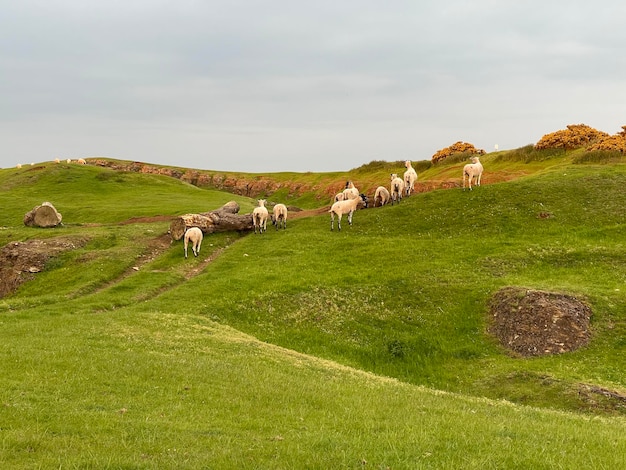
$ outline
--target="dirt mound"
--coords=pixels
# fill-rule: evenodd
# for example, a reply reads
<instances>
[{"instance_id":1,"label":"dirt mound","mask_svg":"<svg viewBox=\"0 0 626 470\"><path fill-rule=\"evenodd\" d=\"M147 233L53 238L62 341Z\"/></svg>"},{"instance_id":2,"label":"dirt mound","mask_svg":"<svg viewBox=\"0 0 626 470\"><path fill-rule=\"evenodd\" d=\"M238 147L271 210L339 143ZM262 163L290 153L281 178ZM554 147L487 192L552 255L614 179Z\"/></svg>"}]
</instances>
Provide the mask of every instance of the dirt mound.
<instances>
[{"instance_id":1,"label":"dirt mound","mask_svg":"<svg viewBox=\"0 0 626 470\"><path fill-rule=\"evenodd\" d=\"M524 357L563 353L575 350L587 344L591 336L589 326L592 313L590 307L574 297L562 294L532 290L514 287L507 287L496 293L490 302L491 320L489 331L496 336L504 347Z\"/></svg>"},{"instance_id":2,"label":"dirt mound","mask_svg":"<svg viewBox=\"0 0 626 470\"><path fill-rule=\"evenodd\" d=\"M80 238L74 238L60 237L51 239L39 240L32 240L24 242L11 242L3 247L0 251L0 298L14 292L22 283L32 279L34 274L43 270L48 259L65 251L85 245L88 239Z\"/></svg>"}]
</instances>

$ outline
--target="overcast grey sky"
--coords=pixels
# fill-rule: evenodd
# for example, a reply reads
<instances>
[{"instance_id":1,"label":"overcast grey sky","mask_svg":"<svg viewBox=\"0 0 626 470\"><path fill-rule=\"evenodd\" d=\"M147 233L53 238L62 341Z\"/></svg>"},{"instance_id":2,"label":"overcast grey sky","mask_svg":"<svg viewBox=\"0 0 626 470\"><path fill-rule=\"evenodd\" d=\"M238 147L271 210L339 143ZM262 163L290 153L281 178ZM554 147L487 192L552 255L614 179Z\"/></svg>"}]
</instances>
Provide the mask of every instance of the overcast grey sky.
<instances>
[{"instance_id":1,"label":"overcast grey sky","mask_svg":"<svg viewBox=\"0 0 626 470\"><path fill-rule=\"evenodd\" d=\"M65 158L99 156L204 169L260 172L349 170L372 160L429 159L438 150L462 139L488 151L515 148L537 141L543 134L565 128L567 124L584 123L613 135L626 125L626 1L479 0L457 1L435 0L204 0L0 0L0 167Z\"/></svg>"}]
</instances>

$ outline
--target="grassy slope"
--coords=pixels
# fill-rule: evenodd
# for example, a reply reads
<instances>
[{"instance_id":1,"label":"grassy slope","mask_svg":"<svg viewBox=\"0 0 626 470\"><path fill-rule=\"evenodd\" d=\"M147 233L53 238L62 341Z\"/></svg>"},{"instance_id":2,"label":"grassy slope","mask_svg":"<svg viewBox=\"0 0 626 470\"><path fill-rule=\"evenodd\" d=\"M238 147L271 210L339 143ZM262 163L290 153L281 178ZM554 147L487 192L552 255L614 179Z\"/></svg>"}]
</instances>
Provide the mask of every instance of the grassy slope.
<instances>
[{"instance_id":1,"label":"grassy slope","mask_svg":"<svg viewBox=\"0 0 626 470\"><path fill-rule=\"evenodd\" d=\"M593 459L597 468L616 468L624 461L624 418L594 419L429 391L412 384L566 409L587 409L575 392L578 381L624 391L625 317L622 296L624 277L623 219L625 170L622 166L578 166L556 171L553 160L551 172L509 183L485 186L474 192L438 191L411 197L399 206L357 212L354 227L330 234L327 216L292 220L287 231L262 237L227 235L207 237L201 259L183 263L179 244L124 278L140 253L149 258L149 240L166 231L166 223L117 225L128 218L209 210L235 197L198 189L166 178L116 173L90 167L37 170L0 170L1 241L78 234L92 239L85 248L64 255L14 296L0 301L2 390L0 459L17 468L68 466L171 468L199 467L358 468L366 461L375 468L577 468ZM511 359L484 333L488 295L507 284L567 291L587 298L594 308L594 342L586 349L562 356L527 360ZM53 201L69 225L48 232L20 227L22 213L45 200ZM275 344L403 380L388 380L269 346L228 328L227 324ZM186 275L215 250L228 247L202 274L188 281ZM88 222L106 223L95 228L80 225ZM547 220L536 217L539 211L552 214Z\"/></svg>"}]
</instances>

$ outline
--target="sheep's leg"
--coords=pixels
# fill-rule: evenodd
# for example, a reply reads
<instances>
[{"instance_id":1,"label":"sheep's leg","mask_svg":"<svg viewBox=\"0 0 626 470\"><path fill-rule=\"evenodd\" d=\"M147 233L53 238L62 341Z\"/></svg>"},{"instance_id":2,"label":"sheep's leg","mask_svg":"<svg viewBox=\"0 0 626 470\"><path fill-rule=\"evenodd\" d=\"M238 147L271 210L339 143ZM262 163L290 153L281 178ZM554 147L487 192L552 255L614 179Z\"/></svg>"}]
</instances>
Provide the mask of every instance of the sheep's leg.
<instances>
[{"instance_id":1,"label":"sheep's leg","mask_svg":"<svg viewBox=\"0 0 626 470\"><path fill-rule=\"evenodd\" d=\"M184 256L186 260L188 257L188 244L187 240L185 240L184 245Z\"/></svg>"},{"instance_id":2,"label":"sheep's leg","mask_svg":"<svg viewBox=\"0 0 626 470\"><path fill-rule=\"evenodd\" d=\"M341 224L342 214L339 214L338 217L338 230L341 231Z\"/></svg>"},{"instance_id":3,"label":"sheep's leg","mask_svg":"<svg viewBox=\"0 0 626 470\"><path fill-rule=\"evenodd\" d=\"M331 231L335 230L334 229L334 215L335 214L331 213Z\"/></svg>"},{"instance_id":4,"label":"sheep's leg","mask_svg":"<svg viewBox=\"0 0 626 470\"><path fill-rule=\"evenodd\" d=\"M350 211L348 214L348 220L350 227L352 224L352 219L353 211Z\"/></svg>"}]
</instances>

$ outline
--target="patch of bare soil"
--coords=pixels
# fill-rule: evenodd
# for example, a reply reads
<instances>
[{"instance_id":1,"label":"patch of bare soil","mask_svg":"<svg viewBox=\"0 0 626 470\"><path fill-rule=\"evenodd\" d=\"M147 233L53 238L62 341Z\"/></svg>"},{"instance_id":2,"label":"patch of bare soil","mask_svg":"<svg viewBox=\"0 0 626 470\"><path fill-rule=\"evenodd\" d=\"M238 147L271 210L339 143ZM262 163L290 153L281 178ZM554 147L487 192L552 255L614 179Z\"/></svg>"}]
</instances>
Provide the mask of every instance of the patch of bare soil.
<instances>
[{"instance_id":1,"label":"patch of bare soil","mask_svg":"<svg viewBox=\"0 0 626 470\"><path fill-rule=\"evenodd\" d=\"M31 240L23 242L10 242L0 250L0 298L14 292L23 283L34 278L35 274L43 270L47 261L51 258L63 252L80 247L85 245L88 240L84 238L74 237L59 237L51 239Z\"/></svg>"},{"instance_id":2,"label":"patch of bare soil","mask_svg":"<svg viewBox=\"0 0 626 470\"><path fill-rule=\"evenodd\" d=\"M119 223L119 225L126 225L138 223L149 223L166 221L170 221L174 217L167 215L157 215L159 216L145 217L134 217L126 220Z\"/></svg>"},{"instance_id":3,"label":"patch of bare soil","mask_svg":"<svg viewBox=\"0 0 626 470\"><path fill-rule=\"evenodd\" d=\"M507 287L496 293L490 303L491 318L490 333L496 336L502 345L513 353L526 357L563 353L575 350L587 344L591 338L590 325L591 310L589 306L574 297L562 294L512 287Z\"/></svg>"}]
</instances>

